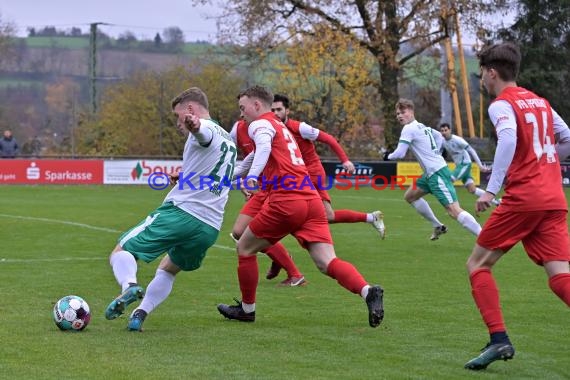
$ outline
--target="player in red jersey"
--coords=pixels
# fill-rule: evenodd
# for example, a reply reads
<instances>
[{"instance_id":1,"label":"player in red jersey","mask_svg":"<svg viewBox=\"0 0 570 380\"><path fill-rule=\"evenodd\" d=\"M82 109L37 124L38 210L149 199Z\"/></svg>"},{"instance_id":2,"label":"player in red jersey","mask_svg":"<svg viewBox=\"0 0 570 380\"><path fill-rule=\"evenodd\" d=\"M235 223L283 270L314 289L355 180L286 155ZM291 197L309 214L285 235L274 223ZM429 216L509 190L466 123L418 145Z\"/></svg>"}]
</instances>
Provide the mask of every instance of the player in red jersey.
<instances>
[{"instance_id":1,"label":"player in red jersey","mask_svg":"<svg viewBox=\"0 0 570 380\"><path fill-rule=\"evenodd\" d=\"M270 280L278 276L282 267L287 273L287 278L278 285L283 286L301 286L306 284L305 278L296 266L283 244L278 242L274 245L263 250L272 260L272 264L266 275L266 279ZM260 191L248 197L237 218L232 229L231 237L237 242L252 219L260 211L267 196L267 191ZM254 143L248 134L248 128L245 121L242 119L234 124L230 134L240 152L245 156L254 151Z\"/></svg>"},{"instance_id":2,"label":"player in red jersey","mask_svg":"<svg viewBox=\"0 0 570 380\"><path fill-rule=\"evenodd\" d=\"M349 173L353 173L356 169L341 146L334 137L327 133L318 129L314 128L306 123L291 119L288 117L290 110L290 103L287 96L279 94L275 94L272 106L272 110L293 134L301 152L304 161L312 181L320 196L324 204L329 223L352 223L363 222L370 223L378 232L383 240L385 236L385 229L383 221L383 215L381 211L374 211L370 213L359 212L351 210L333 210L331 203L331 199L328 193L324 188L326 185L326 175L320 159L315 148L314 141L322 142L330 146L341 162L344 169Z\"/></svg>"},{"instance_id":3,"label":"player in red jersey","mask_svg":"<svg viewBox=\"0 0 570 380\"><path fill-rule=\"evenodd\" d=\"M320 196L324 204L327 217L329 223L352 223L363 222L370 223L378 232L382 240L385 238L385 228L382 212L378 210L370 213L359 212L347 209L339 210L333 210L330 196L325 188L326 184L326 174L315 148L314 141L318 141L329 145L338 157L345 171L349 173L354 173L355 169L354 164L349 160L347 155L341 146L334 137L327 133L318 129L314 128L306 123L295 120L289 118L290 106L290 102L287 96L279 94L275 94L272 106L272 110L280 119L292 133L297 143L313 184ZM281 268L278 262L274 260L267 272L269 276L278 274Z\"/></svg>"},{"instance_id":4,"label":"player in red jersey","mask_svg":"<svg viewBox=\"0 0 570 380\"><path fill-rule=\"evenodd\" d=\"M224 304L218 305L218 311L227 318L252 323L255 319L255 301L259 274L256 253L274 244L288 234L292 234L308 252L318 268L324 273L337 280L340 285L363 298L367 304L370 327L378 327L384 317L383 302L383 290L379 285L370 286L353 265L336 257L322 201L308 178L308 173L295 140L291 133L271 111L273 96L270 90L259 86L254 86L239 94L239 104L241 115L249 124L248 131L255 144L256 148L247 178L247 186L252 188L258 185L258 177L263 174L260 186L266 187L268 192L267 199L261 210L253 219L242 235L237 244L238 260L238 277L243 300L232 306Z\"/></svg>"},{"instance_id":5,"label":"player in red jersey","mask_svg":"<svg viewBox=\"0 0 570 380\"><path fill-rule=\"evenodd\" d=\"M478 237L477 242L467 262L473 297L490 334L490 341L480 355L465 364L465 368L473 370L485 369L492 361L513 359L515 351L507 334L499 300L499 293L490 268L520 240L528 256L537 264L543 266L548 277L550 289L570 307L570 242L567 224L567 204L562 187L561 169L555 146L555 134L560 134L558 144L567 149L570 144L570 132L567 125L550 106L548 101L525 89L517 86L516 79L520 65L521 55L518 47L511 43L502 43L484 49L479 55L479 59L483 84L489 93L496 98L489 107L489 116L496 129L498 139L492 174L485 193L479 197L476 203L476 211L481 212L490 207L492 200L499 191L506 175L505 193L500 206L493 211Z\"/></svg>"}]
</instances>

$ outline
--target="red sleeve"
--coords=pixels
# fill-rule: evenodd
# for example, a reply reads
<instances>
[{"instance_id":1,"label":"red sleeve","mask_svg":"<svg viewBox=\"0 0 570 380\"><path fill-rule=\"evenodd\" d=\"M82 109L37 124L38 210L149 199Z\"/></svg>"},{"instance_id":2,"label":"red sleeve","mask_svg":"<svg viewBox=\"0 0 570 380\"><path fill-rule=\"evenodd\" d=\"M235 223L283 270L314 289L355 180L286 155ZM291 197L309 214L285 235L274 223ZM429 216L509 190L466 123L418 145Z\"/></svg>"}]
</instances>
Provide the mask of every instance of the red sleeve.
<instances>
[{"instance_id":1,"label":"red sleeve","mask_svg":"<svg viewBox=\"0 0 570 380\"><path fill-rule=\"evenodd\" d=\"M341 163L348 161L348 156L340 145L334 137L327 133L321 130L316 140L324 143L330 146L339 159L340 159Z\"/></svg>"}]
</instances>

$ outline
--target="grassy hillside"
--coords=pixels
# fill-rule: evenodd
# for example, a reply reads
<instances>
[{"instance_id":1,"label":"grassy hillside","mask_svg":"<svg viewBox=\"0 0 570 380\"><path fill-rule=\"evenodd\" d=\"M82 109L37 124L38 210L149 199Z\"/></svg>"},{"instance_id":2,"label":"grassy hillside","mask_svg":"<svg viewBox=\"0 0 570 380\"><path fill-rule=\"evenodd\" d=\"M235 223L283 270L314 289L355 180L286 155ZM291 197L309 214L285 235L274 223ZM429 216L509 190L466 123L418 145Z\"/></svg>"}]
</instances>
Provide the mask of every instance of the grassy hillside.
<instances>
[{"instance_id":1,"label":"grassy hillside","mask_svg":"<svg viewBox=\"0 0 570 380\"><path fill-rule=\"evenodd\" d=\"M0 82L0 86L29 85L20 78L52 82L60 77L71 76L75 78L87 77L89 70L89 37L30 37L20 39L14 46L13 53L6 59L0 61L0 71L4 80ZM232 48L201 43L186 43L177 51L169 50L166 46L158 49L147 41L139 41L127 47L119 44L117 40L106 40L100 39L98 43L97 66L97 75L102 77L127 78L137 71L153 71L158 72L165 71L180 65L189 65L194 59L202 62L224 60L234 61L237 56Z\"/></svg>"},{"instance_id":2,"label":"grassy hillside","mask_svg":"<svg viewBox=\"0 0 570 380\"><path fill-rule=\"evenodd\" d=\"M22 38L25 42L27 47L32 48L45 48L56 47L68 49L81 49L89 47L89 37L48 37L38 36L34 37Z\"/></svg>"},{"instance_id":3,"label":"grassy hillside","mask_svg":"<svg viewBox=\"0 0 570 380\"><path fill-rule=\"evenodd\" d=\"M89 36L74 37L60 36L54 37L34 36L36 37L18 38L23 41L28 48L49 48L78 49L84 49L89 47L90 41ZM121 48L116 39L99 40L99 46L101 49L110 48L122 50L135 50L145 51L149 41L138 41L128 47ZM213 44L189 42L184 44L181 50L178 54L182 54L193 55L206 53L213 48ZM168 53L168 49L165 47L162 49L158 49L154 52L161 53ZM219 52L225 49L215 49ZM147 48L145 52L150 52Z\"/></svg>"}]
</instances>

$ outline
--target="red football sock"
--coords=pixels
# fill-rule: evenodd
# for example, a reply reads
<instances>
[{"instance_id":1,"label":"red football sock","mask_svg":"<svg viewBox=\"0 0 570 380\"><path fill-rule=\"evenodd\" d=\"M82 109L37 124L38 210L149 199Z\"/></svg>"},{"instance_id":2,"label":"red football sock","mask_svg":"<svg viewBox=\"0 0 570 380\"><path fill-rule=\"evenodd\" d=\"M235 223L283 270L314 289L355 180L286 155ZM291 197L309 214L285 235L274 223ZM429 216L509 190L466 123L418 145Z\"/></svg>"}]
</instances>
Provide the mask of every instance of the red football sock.
<instances>
[{"instance_id":1,"label":"red football sock","mask_svg":"<svg viewBox=\"0 0 570 380\"><path fill-rule=\"evenodd\" d=\"M351 210L334 210L334 221L331 221L331 223L349 223L366 222L367 218L367 213L359 212Z\"/></svg>"},{"instance_id":2,"label":"red football sock","mask_svg":"<svg viewBox=\"0 0 570 380\"><path fill-rule=\"evenodd\" d=\"M327 268L327 275L337 280L338 283L345 288L353 293L360 295L361 289L368 284L363 277L354 266L350 263L335 257L329 264Z\"/></svg>"},{"instance_id":3,"label":"red football sock","mask_svg":"<svg viewBox=\"0 0 570 380\"><path fill-rule=\"evenodd\" d=\"M553 292L566 303L566 305L570 306L570 273L562 273L554 276L549 279L549 285Z\"/></svg>"},{"instance_id":4,"label":"red football sock","mask_svg":"<svg viewBox=\"0 0 570 380\"><path fill-rule=\"evenodd\" d=\"M480 269L470 274L470 279L472 290L472 295L483 319L488 328L490 334L497 332L504 332L506 331L499 300L499 293L494 279L490 270L488 269Z\"/></svg>"},{"instance_id":5,"label":"red football sock","mask_svg":"<svg viewBox=\"0 0 570 380\"><path fill-rule=\"evenodd\" d=\"M278 242L274 245L262 251L262 252L267 254L271 259L284 268L288 275L288 277L301 277L303 276L296 266L286 249L282 244Z\"/></svg>"},{"instance_id":6,"label":"red football sock","mask_svg":"<svg viewBox=\"0 0 570 380\"><path fill-rule=\"evenodd\" d=\"M238 256L238 277L242 298L242 302L249 304L255 303L256 297L256 291L259 275L258 270L257 255L251 255L249 256Z\"/></svg>"}]
</instances>

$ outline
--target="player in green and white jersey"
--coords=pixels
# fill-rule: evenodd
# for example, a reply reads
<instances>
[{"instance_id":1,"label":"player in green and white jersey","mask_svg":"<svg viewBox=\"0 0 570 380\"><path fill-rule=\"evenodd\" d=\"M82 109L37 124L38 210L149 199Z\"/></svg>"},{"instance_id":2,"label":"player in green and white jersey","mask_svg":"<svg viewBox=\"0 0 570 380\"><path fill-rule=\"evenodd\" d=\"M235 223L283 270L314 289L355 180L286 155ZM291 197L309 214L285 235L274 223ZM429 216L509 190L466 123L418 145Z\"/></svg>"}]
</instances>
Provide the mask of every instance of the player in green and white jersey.
<instances>
[{"instance_id":1,"label":"player in green and white jersey","mask_svg":"<svg viewBox=\"0 0 570 380\"><path fill-rule=\"evenodd\" d=\"M122 288L122 293L109 304L105 313L106 319L114 319L123 314L128 305L142 297L142 303L134 310L129 319L128 330L141 331L143 322L148 314L167 298L172 289L175 275L181 271L193 271L200 267L208 249L215 243L222 225L224 209L227 202L230 188L229 181L232 177L236 158L236 147L229 134L221 127L210 119L208 99L205 93L197 87L193 87L183 92L172 101L172 109L177 118L177 127L187 138L183 155L183 162L181 172L170 176L176 185L167 195L162 205L148 215L146 219L122 235L117 245L111 254L110 261L116 280ZM137 259L149 263L163 254L167 253L161 261L153 279L149 284L145 295L143 288L137 284Z\"/></svg>"},{"instance_id":2,"label":"player in green and white jersey","mask_svg":"<svg viewBox=\"0 0 570 380\"><path fill-rule=\"evenodd\" d=\"M449 215L456 220L466 229L477 236L481 230L480 226L472 215L461 208L458 202L450 171L440 152L444 137L437 131L415 120L413 101L406 99L400 99L396 105L396 117L403 127L398 145L395 151L388 155L389 160L403 159L410 148L423 170L423 174L416 184L418 186L410 186L404 196L405 200L413 206L419 214L431 223L434 229L430 239L437 240L440 235L447 232L447 227L437 219L427 202L423 197L429 193L433 194L446 210Z\"/></svg>"},{"instance_id":3,"label":"player in green and white jersey","mask_svg":"<svg viewBox=\"0 0 570 380\"><path fill-rule=\"evenodd\" d=\"M452 134L450 125L447 123L441 123L439 130L444 138L443 147L451 156L455 164L455 169L452 173L452 181L461 180L467 190L478 198L486 192L476 186L471 175L472 162L474 161L479 167L482 173L490 172L490 168L484 165L481 161L477 153L462 137ZM496 199L492 199L492 204L499 205L500 201Z\"/></svg>"}]
</instances>

